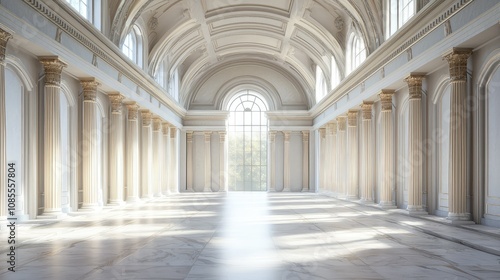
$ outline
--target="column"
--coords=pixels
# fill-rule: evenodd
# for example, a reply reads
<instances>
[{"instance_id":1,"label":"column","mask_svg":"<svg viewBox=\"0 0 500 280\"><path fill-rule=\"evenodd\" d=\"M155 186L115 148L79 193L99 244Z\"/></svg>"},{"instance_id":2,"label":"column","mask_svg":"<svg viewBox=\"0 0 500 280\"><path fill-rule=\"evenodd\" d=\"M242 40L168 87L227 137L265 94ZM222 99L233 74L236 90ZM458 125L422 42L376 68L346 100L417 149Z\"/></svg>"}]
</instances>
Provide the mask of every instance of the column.
<instances>
[{"instance_id":1,"label":"column","mask_svg":"<svg viewBox=\"0 0 500 280\"><path fill-rule=\"evenodd\" d=\"M55 57L41 57L40 61L44 68L45 75L44 98L44 182L44 216L48 215L52 217L57 217L61 215L61 203L62 181L62 175L60 165L62 161L61 150L60 104L60 86L62 69L67 65Z\"/></svg>"},{"instance_id":2,"label":"column","mask_svg":"<svg viewBox=\"0 0 500 280\"><path fill-rule=\"evenodd\" d=\"M381 122L380 131L381 149L380 153L381 157L380 161L381 175L382 173L381 184L381 193L379 207L386 209L392 209L396 208L392 196L394 184L394 150L395 148L393 143L394 135L392 108L393 107L392 98L395 92L394 90L382 90L379 96L381 100Z\"/></svg>"},{"instance_id":3,"label":"column","mask_svg":"<svg viewBox=\"0 0 500 280\"><path fill-rule=\"evenodd\" d=\"M141 160L141 198L147 199L152 197L152 189L151 185L152 181L152 171L151 173L152 165L152 131L151 126L152 118L152 114L149 110L145 109L141 109L140 111L142 119Z\"/></svg>"},{"instance_id":4,"label":"column","mask_svg":"<svg viewBox=\"0 0 500 280\"><path fill-rule=\"evenodd\" d=\"M319 189L327 190L325 188L327 170L326 161L326 127L322 127L320 128L319 129L319 142L320 147L319 152L320 153L319 158L319 176L318 181Z\"/></svg>"},{"instance_id":5,"label":"column","mask_svg":"<svg viewBox=\"0 0 500 280\"><path fill-rule=\"evenodd\" d=\"M269 173L268 171L269 177L269 184L270 184L268 189L271 193L276 191L276 185L275 181L276 175L276 141L275 143L276 135L276 131L269 131L269 157L270 161L269 166Z\"/></svg>"},{"instance_id":6,"label":"column","mask_svg":"<svg viewBox=\"0 0 500 280\"><path fill-rule=\"evenodd\" d=\"M472 53L472 49L464 49L454 48L443 57L449 62L450 80L450 122L449 139L450 143L449 158L449 173L442 176L448 175L449 189L449 208L448 219L456 223L470 220L470 213L467 212L467 169L467 140L466 136L467 128L467 116L465 111L467 90L466 86L467 76L467 61Z\"/></svg>"},{"instance_id":7,"label":"column","mask_svg":"<svg viewBox=\"0 0 500 280\"><path fill-rule=\"evenodd\" d=\"M338 194L337 173L338 172L337 167L337 158L336 160L337 154L337 123L333 122L331 123L330 124L330 128L332 132L331 139L331 152L329 156L331 159L331 168L329 169L331 173L331 177L332 191L335 195Z\"/></svg>"},{"instance_id":8,"label":"column","mask_svg":"<svg viewBox=\"0 0 500 280\"><path fill-rule=\"evenodd\" d=\"M347 199L357 199L358 197L359 180L358 179L358 150L357 127L357 119L358 111L353 110L349 110L348 113L347 141L347 145L348 174L349 177L348 182L348 186Z\"/></svg>"},{"instance_id":9,"label":"column","mask_svg":"<svg viewBox=\"0 0 500 280\"><path fill-rule=\"evenodd\" d=\"M186 152L186 174L187 178L186 179L187 189L190 191L194 191L193 186L193 135L193 131L187 131L186 134L187 143Z\"/></svg>"},{"instance_id":10,"label":"column","mask_svg":"<svg viewBox=\"0 0 500 280\"><path fill-rule=\"evenodd\" d=\"M131 102L126 104L128 109L127 132L127 202L135 202L140 201L139 194L140 173L139 166L139 145L138 136L139 138L138 129L138 111L139 107L135 102Z\"/></svg>"},{"instance_id":11,"label":"column","mask_svg":"<svg viewBox=\"0 0 500 280\"><path fill-rule=\"evenodd\" d=\"M98 127L98 110L96 99L97 89L98 83L93 79L81 80L83 90L83 95L84 99L83 104L83 139L86 150L83 151L83 172L82 176L83 198L82 211L97 210L100 208L99 203L99 169L98 171L100 156L99 158Z\"/></svg>"},{"instance_id":12,"label":"column","mask_svg":"<svg viewBox=\"0 0 500 280\"><path fill-rule=\"evenodd\" d=\"M410 214L426 214L423 208L422 201L422 181L423 183L422 173L423 155L421 146L422 142L422 107L421 103L422 83L425 76L422 74L412 74L405 79L405 81L409 88L409 118L408 137L409 141L408 146L408 158L410 167L409 170L409 187L408 210Z\"/></svg>"},{"instance_id":13,"label":"column","mask_svg":"<svg viewBox=\"0 0 500 280\"><path fill-rule=\"evenodd\" d=\"M226 164L227 154L226 135L226 131L219 131L219 139L220 161L220 165L219 184L220 188L219 191L223 191L227 193L228 189L226 176L227 172Z\"/></svg>"},{"instance_id":14,"label":"column","mask_svg":"<svg viewBox=\"0 0 500 280\"><path fill-rule=\"evenodd\" d=\"M285 192L289 192L290 190L290 162L289 158L290 150L289 152L290 140L290 131L283 131L284 137L284 178L283 183L284 181L284 186L283 191Z\"/></svg>"},{"instance_id":15,"label":"column","mask_svg":"<svg viewBox=\"0 0 500 280\"><path fill-rule=\"evenodd\" d=\"M171 180L170 187L171 192L176 193L180 192L179 191L178 180L178 167L177 146L177 128L172 126L170 128L170 165L169 164L170 176Z\"/></svg>"},{"instance_id":16,"label":"column","mask_svg":"<svg viewBox=\"0 0 500 280\"><path fill-rule=\"evenodd\" d=\"M210 149L211 142L211 138L212 132L204 132L204 154L205 166L204 164L205 169L204 192L210 192L212 191L211 186L211 147Z\"/></svg>"},{"instance_id":17,"label":"column","mask_svg":"<svg viewBox=\"0 0 500 280\"><path fill-rule=\"evenodd\" d=\"M124 197L124 138L123 119L122 110L123 106L122 102L124 97L118 93L107 94L111 104L111 124L109 134L109 151L110 153L109 158L110 204L115 205L120 205L124 203L123 199Z\"/></svg>"},{"instance_id":18,"label":"column","mask_svg":"<svg viewBox=\"0 0 500 280\"><path fill-rule=\"evenodd\" d=\"M163 150L163 157L162 155L163 160L162 173L163 173L162 186L162 193L164 194L168 194L170 193L169 184L170 180L171 172L169 165L170 157L170 152L169 150L170 146L169 127L169 123L167 122L162 122L162 134L163 142L162 140Z\"/></svg>"},{"instance_id":19,"label":"column","mask_svg":"<svg viewBox=\"0 0 500 280\"><path fill-rule=\"evenodd\" d=\"M153 174L152 178L153 178L152 186L153 190L152 192L153 196L158 197L162 196L163 169L163 148L162 141L163 137L162 132L162 121L160 117L154 115L153 120L153 164L152 168Z\"/></svg>"},{"instance_id":20,"label":"column","mask_svg":"<svg viewBox=\"0 0 500 280\"><path fill-rule=\"evenodd\" d=\"M338 174L337 178L338 178L339 197L343 197L347 196L347 181L348 177L346 173L347 172L346 159L346 122L347 116L338 116L337 119L337 126L338 130L337 135L337 156L338 154L337 160Z\"/></svg>"},{"instance_id":21,"label":"column","mask_svg":"<svg viewBox=\"0 0 500 280\"><path fill-rule=\"evenodd\" d=\"M373 140L372 117L372 110L373 102L369 101L364 101L362 105L362 148L361 146L362 158L361 163L362 167L361 174L362 186L363 190L362 193L361 200L366 203L373 203L373 189L374 185L373 176L373 167L375 163L373 153Z\"/></svg>"},{"instance_id":22,"label":"column","mask_svg":"<svg viewBox=\"0 0 500 280\"><path fill-rule=\"evenodd\" d=\"M11 34L1 29L0 30L0 183L0 217L7 217L7 190L6 186L7 178L7 174L6 139L6 103L5 72L5 57L6 49L8 41L13 36Z\"/></svg>"},{"instance_id":23,"label":"column","mask_svg":"<svg viewBox=\"0 0 500 280\"><path fill-rule=\"evenodd\" d=\"M304 191L308 192L309 190L309 131L302 131L302 184L302 191Z\"/></svg>"},{"instance_id":24,"label":"column","mask_svg":"<svg viewBox=\"0 0 500 280\"><path fill-rule=\"evenodd\" d=\"M332 140L332 132L330 123L327 123L325 128L326 133L325 138L325 147L324 151L325 155L324 163L325 171L325 181L323 187L324 191L329 192L333 191L332 190L331 172L332 164L332 160L331 156L332 152L332 148L333 148L331 140Z\"/></svg>"}]
</instances>

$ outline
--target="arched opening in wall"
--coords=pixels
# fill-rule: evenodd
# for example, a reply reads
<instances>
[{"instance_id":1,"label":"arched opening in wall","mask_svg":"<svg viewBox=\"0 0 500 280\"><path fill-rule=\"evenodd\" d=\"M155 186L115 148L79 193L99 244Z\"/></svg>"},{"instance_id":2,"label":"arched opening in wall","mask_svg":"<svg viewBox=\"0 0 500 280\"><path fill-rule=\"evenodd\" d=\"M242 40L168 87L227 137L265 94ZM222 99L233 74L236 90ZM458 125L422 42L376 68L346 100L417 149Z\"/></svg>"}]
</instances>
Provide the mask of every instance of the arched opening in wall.
<instances>
[{"instance_id":1,"label":"arched opening in wall","mask_svg":"<svg viewBox=\"0 0 500 280\"><path fill-rule=\"evenodd\" d=\"M256 92L249 90L244 90L234 95L229 103L228 138L228 189L231 191L267 191L267 138L268 124L265 112L268 108L266 103L262 97Z\"/></svg>"}]
</instances>

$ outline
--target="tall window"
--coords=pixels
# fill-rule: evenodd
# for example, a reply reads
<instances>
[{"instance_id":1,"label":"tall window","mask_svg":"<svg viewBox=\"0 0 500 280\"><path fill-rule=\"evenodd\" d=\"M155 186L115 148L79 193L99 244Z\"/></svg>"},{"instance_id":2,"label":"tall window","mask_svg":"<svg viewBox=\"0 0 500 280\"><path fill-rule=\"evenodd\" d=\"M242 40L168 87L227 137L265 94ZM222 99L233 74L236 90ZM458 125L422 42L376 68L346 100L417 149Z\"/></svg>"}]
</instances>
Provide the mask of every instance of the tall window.
<instances>
[{"instance_id":1,"label":"tall window","mask_svg":"<svg viewBox=\"0 0 500 280\"><path fill-rule=\"evenodd\" d=\"M100 18L101 12L101 0L66 0L72 8L74 8L82 17L86 19L99 29L101 28L101 22Z\"/></svg>"},{"instance_id":2,"label":"tall window","mask_svg":"<svg viewBox=\"0 0 500 280\"><path fill-rule=\"evenodd\" d=\"M412 18L416 11L416 0L389 0L389 5L388 9L389 13L387 27L388 25L389 32L387 32L387 38L394 34L397 30L403 26L410 18Z\"/></svg>"},{"instance_id":3,"label":"tall window","mask_svg":"<svg viewBox=\"0 0 500 280\"><path fill-rule=\"evenodd\" d=\"M140 66L142 67L142 37L140 31L135 25L127 35L122 45L122 52L130 59L135 63Z\"/></svg>"},{"instance_id":4,"label":"tall window","mask_svg":"<svg viewBox=\"0 0 500 280\"><path fill-rule=\"evenodd\" d=\"M326 81L325 80L324 74L320 66L318 65L316 65L316 81L315 90L316 98L316 102L319 102L327 93Z\"/></svg>"},{"instance_id":5,"label":"tall window","mask_svg":"<svg viewBox=\"0 0 500 280\"><path fill-rule=\"evenodd\" d=\"M331 89L333 89L338 86L341 80L340 72L336 61L334 57L331 57Z\"/></svg>"},{"instance_id":6,"label":"tall window","mask_svg":"<svg viewBox=\"0 0 500 280\"><path fill-rule=\"evenodd\" d=\"M165 62L163 61L161 61L155 75L155 79L156 81L162 88L167 89L167 82L165 72Z\"/></svg>"},{"instance_id":7,"label":"tall window","mask_svg":"<svg viewBox=\"0 0 500 280\"><path fill-rule=\"evenodd\" d=\"M169 82L169 86L168 90L170 94L174 99L178 101L179 95L179 83L180 85L178 69L176 69L170 78Z\"/></svg>"},{"instance_id":8,"label":"tall window","mask_svg":"<svg viewBox=\"0 0 500 280\"><path fill-rule=\"evenodd\" d=\"M353 34L350 41L350 47L348 47L348 70L349 74L351 72L359 66L366 58L366 51L364 43L360 36L356 34Z\"/></svg>"},{"instance_id":9,"label":"tall window","mask_svg":"<svg viewBox=\"0 0 500 280\"><path fill-rule=\"evenodd\" d=\"M267 187L267 134L268 130L265 112L267 108L266 104L258 94L249 90L245 90L236 95L229 104L229 109L230 113L228 125L228 131L229 159L228 163L229 167L229 190L236 191L266 191Z\"/></svg>"}]
</instances>

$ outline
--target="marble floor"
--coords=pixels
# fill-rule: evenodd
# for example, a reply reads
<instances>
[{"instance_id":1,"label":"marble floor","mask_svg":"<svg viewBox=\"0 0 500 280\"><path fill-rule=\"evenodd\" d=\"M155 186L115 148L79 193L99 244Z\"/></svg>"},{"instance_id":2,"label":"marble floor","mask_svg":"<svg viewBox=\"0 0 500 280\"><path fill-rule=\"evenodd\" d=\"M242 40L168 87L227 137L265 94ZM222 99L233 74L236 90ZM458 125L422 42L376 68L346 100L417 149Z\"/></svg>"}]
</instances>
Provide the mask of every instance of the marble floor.
<instances>
[{"instance_id":1,"label":"marble floor","mask_svg":"<svg viewBox=\"0 0 500 280\"><path fill-rule=\"evenodd\" d=\"M276 279L290 280L297 279L500 279L500 257L424 233L413 226L422 220L316 194L254 193L234 192L225 194L181 194L103 211L97 214L73 216L58 222L32 221L17 226L16 272L7 272L7 246L1 246L0 279L220 279L253 280ZM7 231L2 227L1 238L6 245Z\"/></svg>"}]
</instances>

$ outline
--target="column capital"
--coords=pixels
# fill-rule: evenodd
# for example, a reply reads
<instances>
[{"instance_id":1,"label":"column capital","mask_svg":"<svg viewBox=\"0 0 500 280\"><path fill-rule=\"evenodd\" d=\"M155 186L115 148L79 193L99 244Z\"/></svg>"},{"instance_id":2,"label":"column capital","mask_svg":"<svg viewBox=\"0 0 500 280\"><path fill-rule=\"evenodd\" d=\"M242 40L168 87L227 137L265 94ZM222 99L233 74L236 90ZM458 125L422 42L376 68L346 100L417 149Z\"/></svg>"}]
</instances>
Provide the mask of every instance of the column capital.
<instances>
[{"instance_id":1,"label":"column capital","mask_svg":"<svg viewBox=\"0 0 500 280\"><path fill-rule=\"evenodd\" d=\"M357 119L358 111L356 110L349 110L348 113L348 126L351 127L356 127L357 125Z\"/></svg>"},{"instance_id":2,"label":"column capital","mask_svg":"<svg viewBox=\"0 0 500 280\"><path fill-rule=\"evenodd\" d=\"M8 41L13 37L12 34L0 28L0 64L3 64L5 60L6 50Z\"/></svg>"},{"instance_id":3,"label":"column capital","mask_svg":"<svg viewBox=\"0 0 500 280\"><path fill-rule=\"evenodd\" d=\"M301 131L302 135L302 138L303 142L309 142L309 131L305 130L307 131Z\"/></svg>"},{"instance_id":4,"label":"column capital","mask_svg":"<svg viewBox=\"0 0 500 280\"><path fill-rule=\"evenodd\" d=\"M322 127L318 129L320 136L321 139L325 139L326 133L326 127Z\"/></svg>"},{"instance_id":5,"label":"column capital","mask_svg":"<svg viewBox=\"0 0 500 280\"><path fill-rule=\"evenodd\" d=\"M163 135L168 135L169 129L169 123L167 122L162 122L162 131Z\"/></svg>"},{"instance_id":6,"label":"column capital","mask_svg":"<svg viewBox=\"0 0 500 280\"><path fill-rule=\"evenodd\" d=\"M290 140L290 136L291 132L289 131L283 131L284 138L284 142L289 142Z\"/></svg>"},{"instance_id":7,"label":"column capital","mask_svg":"<svg viewBox=\"0 0 500 280\"><path fill-rule=\"evenodd\" d=\"M389 89L382 89L379 95L381 102L381 111L392 111L392 98L395 93L395 90Z\"/></svg>"},{"instance_id":8,"label":"column capital","mask_svg":"<svg viewBox=\"0 0 500 280\"><path fill-rule=\"evenodd\" d=\"M338 116L337 119L337 125L338 131L345 131L346 129L346 122L347 116Z\"/></svg>"},{"instance_id":9,"label":"column capital","mask_svg":"<svg viewBox=\"0 0 500 280\"><path fill-rule=\"evenodd\" d=\"M472 49L466 48L454 48L443 55L443 59L447 60L449 64L450 79L453 83L453 81L466 81L467 76L467 61L472 53Z\"/></svg>"},{"instance_id":10,"label":"column capital","mask_svg":"<svg viewBox=\"0 0 500 280\"><path fill-rule=\"evenodd\" d=\"M337 129L337 124L334 122L329 122L327 125L327 134L330 135L334 135L336 133Z\"/></svg>"},{"instance_id":11,"label":"column capital","mask_svg":"<svg viewBox=\"0 0 500 280\"><path fill-rule=\"evenodd\" d=\"M271 142L275 142L276 132L277 131L270 131L268 132L269 136L269 141Z\"/></svg>"},{"instance_id":12,"label":"column capital","mask_svg":"<svg viewBox=\"0 0 500 280\"><path fill-rule=\"evenodd\" d=\"M39 62L43 65L44 69L45 77L45 85L51 86L55 86L60 87L62 69L68 65L62 61L56 56L52 56L50 57L39 57Z\"/></svg>"},{"instance_id":13,"label":"column capital","mask_svg":"<svg viewBox=\"0 0 500 280\"><path fill-rule=\"evenodd\" d=\"M172 138L176 138L177 134L177 130L175 126L169 126L170 132L170 136L171 140Z\"/></svg>"},{"instance_id":14,"label":"column capital","mask_svg":"<svg viewBox=\"0 0 500 280\"><path fill-rule=\"evenodd\" d=\"M372 107L374 103L373 101L363 101L363 104L361 105L362 109L362 119L365 120L371 120L372 118Z\"/></svg>"},{"instance_id":15,"label":"column capital","mask_svg":"<svg viewBox=\"0 0 500 280\"><path fill-rule=\"evenodd\" d=\"M150 126L152 121L152 113L147 109L140 109L140 111L142 119L142 125L145 126Z\"/></svg>"},{"instance_id":16,"label":"column capital","mask_svg":"<svg viewBox=\"0 0 500 280\"><path fill-rule=\"evenodd\" d=\"M83 90L84 100L85 101L91 101L95 102L96 100L97 88L100 84L93 78L89 78L85 79L81 79L80 82Z\"/></svg>"},{"instance_id":17,"label":"column capital","mask_svg":"<svg viewBox=\"0 0 500 280\"><path fill-rule=\"evenodd\" d=\"M192 143L193 139L193 131L186 131L186 139L188 143Z\"/></svg>"},{"instance_id":18,"label":"column capital","mask_svg":"<svg viewBox=\"0 0 500 280\"><path fill-rule=\"evenodd\" d=\"M136 102L129 102L125 104L128 110L128 119L131 120L137 120L138 118L138 113L139 107Z\"/></svg>"},{"instance_id":19,"label":"column capital","mask_svg":"<svg viewBox=\"0 0 500 280\"><path fill-rule=\"evenodd\" d=\"M205 131L204 133L204 137L205 143L206 143L210 142L212 133L212 131Z\"/></svg>"},{"instance_id":20,"label":"column capital","mask_svg":"<svg viewBox=\"0 0 500 280\"><path fill-rule=\"evenodd\" d=\"M220 142L225 142L227 133L226 131L220 131L218 132L219 136Z\"/></svg>"},{"instance_id":21,"label":"column capital","mask_svg":"<svg viewBox=\"0 0 500 280\"><path fill-rule=\"evenodd\" d=\"M157 131L157 132L161 131L162 127L162 119L158 116L154 115L152 118L153 122L153 131Z\"/></svg>"},{"instance_id":22,"label":"column capital","mask_svg":"<svg viewBox=\"0 0 500 280\"><path fill-rule=\"evenodd\" d=\"M425 74L421 73L412 73L403 80L408 84L410 99L421 99L422 91L422 82L425 77Z\"/></svg>"},{"instance_id":23,"label":"column capital","mask_svg":"<svg viewBox=\"0 0 500 280\"><path fill-rule=\"evenodd\" d=\"M111 113L114 114L121 114L122 112L123 105L122 101L124 100L124 96L117 92L111 92L113 93L108 93L108 97L110 101L111 105Z\"/></svg>"}]
</instances>

